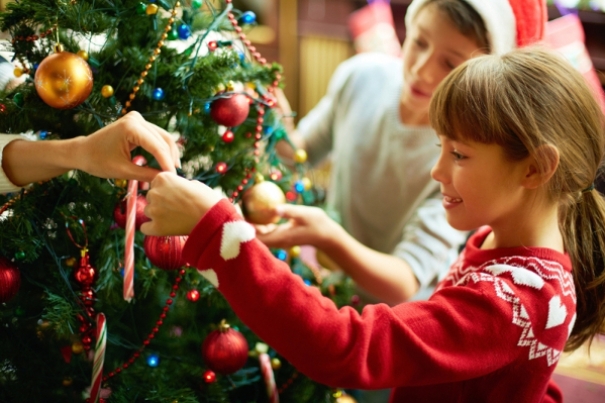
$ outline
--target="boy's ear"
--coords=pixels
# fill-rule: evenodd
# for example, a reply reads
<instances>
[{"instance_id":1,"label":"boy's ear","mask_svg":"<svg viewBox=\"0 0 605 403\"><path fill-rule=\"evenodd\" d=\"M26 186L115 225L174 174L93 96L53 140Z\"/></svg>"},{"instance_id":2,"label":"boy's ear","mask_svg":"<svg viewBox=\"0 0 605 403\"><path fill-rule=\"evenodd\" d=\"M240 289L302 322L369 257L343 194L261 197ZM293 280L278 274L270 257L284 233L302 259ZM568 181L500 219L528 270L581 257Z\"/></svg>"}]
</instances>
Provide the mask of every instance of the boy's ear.
<instances>
[{"instance_id":1,"label":"boy's ear","mask_svg":"<svg viewBox=\"0 0 605 403\"><path fill-rule=\"evenodd\" d=\"M547 144L537 148L534 156L528 157L528 163L527 168L523 182L523 186L529 189L535 189L549 181L556 171L559 164L559 153L557 147Z\"/></svg>"}]
</instances>

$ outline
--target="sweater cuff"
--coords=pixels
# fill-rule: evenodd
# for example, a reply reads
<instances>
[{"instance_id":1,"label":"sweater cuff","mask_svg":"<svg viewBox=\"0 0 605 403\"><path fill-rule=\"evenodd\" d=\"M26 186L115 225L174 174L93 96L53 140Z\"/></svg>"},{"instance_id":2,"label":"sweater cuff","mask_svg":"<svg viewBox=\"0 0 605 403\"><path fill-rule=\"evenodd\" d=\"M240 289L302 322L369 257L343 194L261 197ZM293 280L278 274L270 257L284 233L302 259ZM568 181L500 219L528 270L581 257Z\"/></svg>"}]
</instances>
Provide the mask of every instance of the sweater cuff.
<instances>
[{"instance_id":1,"label":"sweater cuff","mask_svg":"<svg viewBox=\"0 0 605 403\"><path fill-rule=\"evenodd\" d=\"M3 151L6 145L15 140L26 140L25 138L19 135L10 135L0 134L0 194L16 192L21 191L22 187L16 185L11 182L8 178L4 172L2 168L2 163Z\"/></svg>"},{"instance_id":2,"label":"sweater cuff","mask_svg":"<svg viewBox=\"0 0 605 403\"><path fill-rule=\"evenodd\" d=\"M243 219L237 212L233 205L226 199L222 199L211 208L201 219L190 234L183 250L183 255L186 262L192 266L196 266L207 248L218 237L220 237L223 226L226 222L233 221L242 221ZM207 269L207 267L198 267L199 270Z\"/></svg>"}]
</instances>

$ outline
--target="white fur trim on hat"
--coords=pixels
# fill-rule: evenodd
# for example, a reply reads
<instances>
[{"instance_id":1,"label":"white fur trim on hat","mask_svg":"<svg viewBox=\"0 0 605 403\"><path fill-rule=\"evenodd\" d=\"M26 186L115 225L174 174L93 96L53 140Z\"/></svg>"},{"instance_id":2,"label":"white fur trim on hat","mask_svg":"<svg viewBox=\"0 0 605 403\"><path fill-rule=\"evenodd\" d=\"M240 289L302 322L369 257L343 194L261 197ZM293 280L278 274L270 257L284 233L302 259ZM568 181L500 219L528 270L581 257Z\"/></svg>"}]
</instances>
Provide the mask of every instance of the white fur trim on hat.
<instances>
[{"instance_id":1,"label":"white fur trim on hat","mask_svg":"<svg viewBox=\"0 0 605 403\"><path fill-rule=\"evenodd\" d=\"M493 54L503 54L517 47L516 21L514 12L508 0L463 0L475 9L482 18L486 27L491 48ZM413 0L407 10L405 21L407 27L409 27L419 11L428 0Z\"/></svg>"}]
</instances>

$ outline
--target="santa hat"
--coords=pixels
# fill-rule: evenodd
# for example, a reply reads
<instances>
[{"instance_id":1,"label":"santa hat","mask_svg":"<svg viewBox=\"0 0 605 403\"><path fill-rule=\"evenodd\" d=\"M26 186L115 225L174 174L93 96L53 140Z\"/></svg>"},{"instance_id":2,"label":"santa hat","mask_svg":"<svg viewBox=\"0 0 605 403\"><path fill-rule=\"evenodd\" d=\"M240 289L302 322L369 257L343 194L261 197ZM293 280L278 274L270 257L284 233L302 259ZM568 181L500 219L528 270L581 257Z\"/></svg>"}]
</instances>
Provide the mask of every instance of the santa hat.
<instances>
[{"instance_id":1,"label":"santa hat","mask_svg":"<svg viewBox=\"0 0 605 403\"><path fill-rule=\"evenodd\" d=\"M463 0L478 12L482 18L486 27L491 48L493 54L503 54L513 49L537 42L543 39L547 17L546 0ZM409 6L405 18L406 26L410 26L411 22L425 3L430 0L413 0Z\"/></svg>"}]
</instances>

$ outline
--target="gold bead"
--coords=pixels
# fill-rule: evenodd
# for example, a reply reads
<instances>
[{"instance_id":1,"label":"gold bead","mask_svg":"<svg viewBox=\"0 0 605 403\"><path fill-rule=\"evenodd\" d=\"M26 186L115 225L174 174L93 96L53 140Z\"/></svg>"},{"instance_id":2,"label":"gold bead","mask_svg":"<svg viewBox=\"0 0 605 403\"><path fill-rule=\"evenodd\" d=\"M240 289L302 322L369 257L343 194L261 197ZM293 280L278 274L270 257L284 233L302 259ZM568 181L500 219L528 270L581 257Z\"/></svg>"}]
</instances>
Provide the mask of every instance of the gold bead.
<instances>
[{"instance_id":1,"label":"gold bead","mask_svg":"<svg viewBox=\"0 0 605 403\"><path fill-rule=\"evenodd\" d=\"M156 4L148 4L146 10L146 14L149 15L153 15L157 13L159 8Z\"/></svg>"},{"instance_id":2,"label":"gold bead","mask_svg":"<svg viewBox=\"0 0 605 403\"><path fill-rule=\"evenodd\" d=\"M125 103L125 107L128 108L131 106L131 101L126 101Z\"/></svg>"},{"instance_id":3,"label":"gold bead","mask_svg":"<svg viewBox=\"0 0 605 403\"><path fill-rule=\"evenodd\" d=\"M132 93L129 95L129 99L132 100L134 100L136 96L136 94Z\"/></svg>"},{"instance_id":4,"label":"gold bead","mask_svg":"<svg viewBox=\"0 0 605 403\"><path fill-rule=\"evenodd\" d=\"M149 61L152 62L154 62L156 60L157 56L153 55L149 57Z\"/></svg>"},{"instance_id":5,"label":"gold bead","mask_svg":"<svg viewBox=\"0 0 605 403\"><path fill-rule=\"evenodd\" d=\"M226 89L229 91L233 91L234 89L234 83L233 81L229 81L226 86Z\"/></svg>"},{"instance_id":6,"label":"gold bead","mask_svg":"<svg viewBox=\"0 0 605 403\"><path fill-rule=\"evenodd\" d=\"M143 78L139 78L137 81L138 86L139 85L142 85L144 83L144 79Z\"/></svg>"},{"instance_id":7,"label":"gold bead","mask_svg":"<svg viewBox=\"0 0 605 403\"><path fill-rule=\"evenodd\" d=\"M277 358L276 357L271 359L271 365L272 369L279 369L281 366L281 361Z\"/></svg>"},{"instance_id":8,"label":"gold bead","mask_svg":"<svg viewBox=\"0 0 605 403\"><path fill-rule=\"evenodd\" d=\"M290 248L289 252L290 256L294 258L299 257L301 253L301 249L300 246L294 246Z\"/></svg>"},{"instance_id":9,"label":"gold bead","mask_svg":"<svg viewBox=\"0 0 605 403\"><path fill-rule=\"evenodd\" d=\"M73 382L73 379L70 377L64 377L62 381L62 385L66 387L70 386Z\"/></svg>"},{"instance_id":10,"label":"gold bead","mask_svg":"<svg viewBox=\"0 0 605 403\"><path fill-rule=\"evenodd\" d=\"M133 92L135 92L135 93L139 91L140 87L138 85L133 88Z\"/></svg>"},{"instance_id":11,"label":"gold bead","mask_svg":"<svg viewBox=\"0 0 605 403\"><path fill-rule=\"evenodd\" d=\"M15 67L17 68L14 68L13 73L15 77L21 77L23 73L23 69L19 67Z\"/></svg>"},{"instance_id":12,"label":"gold bead","mask_svg":"<svg viewBox=\"0 0 605 403\"><path fill-rule=\"evenodd\" d=\"M145 69L147 70L151 69L152 65L153 64L148 63L147 65L146 63Z\"/></svg>"},{"instance_id":13,"label":"gold bead","mask_svg":"<svg viewBox=\"0 0 605 403\"><path fill-rule=\"evenodd\" d=\"M163 33L161 36L162 41L166 39L168 35L166 34L168 33ZM163 43L162 44L163 46Z\"/></svg>"},{"instance_id":14,"label":"gold bead","mask_svg":"<svg viewBox=\"0 0 605 403\"><path fill-rule=\"evenodd\" d=\"M304 186L305 190L308 190L312 188L312 181L307 177L303 177L301 181Z\"/></svg>"},{"instance_id":15,"label":"gold bead","mask_svg":"<svg viewBox=\"0 0 605 403\"><path fill-rule=\"evenodd\" d=\"M295 151L294 158L295 162L300 163L305 163L307 160L307 154L305 150L303 149L299 149Z\"/></svg>"},{"instance_id":16,"label":"gold bead","mask_svg":"<svg viewBox=\"0 0 605 403\"><path fill-rule=\"evenodd\" d=\"M84 348L82 343L78 341L77 341L72 344L71 349L74 354L79 354L83 352Z\"/></svg>"},{"instance_id":17,"label":"gold bead","mask_svg":"<svg viewBox=\"0 0 605 403\"><path fill-rule=\"evenodd\" d=\"M115 179L114 181L114 185L117 187L124 188L127 186L128 182L126 179Z\"/></svg>"},{"instance_id":18,"label":"gold bead","mask_svg":"<svg viewBox=\"0 0 605 403\"><path fill-rule=\"evenodd\" d=\"M101 93L103 97L107 98L111 97L114 93L114 90L112 86L110 85L104 85L101 89Z\"/></svg>"},{"instance_id":19,"label":"gold bead","mask_svg":"<svg viewBox=\"0 0 605 403\"><path fill-rule=\"evenodd\" d=\"M77 53L78 57L79 56L86 61L88 61L89 57L89 55L87 51L83 50L79 50Z\"/></svg>"},{"instance_id":20,"label":"gold bead","mask_svg":"<svg viewBox=\"0 0 605 403\"><path fill-rule=\"evenodd\" d=\"M175 20L176 19L172 17L168 19L168 23L171 24L173 24Z\"/></svg>"},{"instance_id":21,"label":"gold bead","mask_svg":"<svg viewBox=\"0 0 605 403\"><path fill-rule=\"evenodd\" d=\"M162 47L164 44L163 40L161 40L157 43L157 47Z\"/></svg>"},{"instance_id":22,"label":"gold bead","mask_svg":"<svg viewBox=\"0 0 605 403\"><path fill-rule=\"evenodd\" d=\"M66 259L65 258L65 262L66 266L71 267L73 267L76 263L77 261L75 257L70 257Z\"/></svg>"},{"instance_id":23,"label":"gold bead","mask_svg":"<svg viewBox=\"0 0 605 403\"><path fill-rule=\"evenodd\" d=\"M140 73L141 77L146 77L148 73L147 71L144 71Z\"/></svg>"},{"instance_id":24,"label":"gold bead","mask_svg":"<svg viewBox=\"0 0 605 403\"><path fill-rule=\"evenodd\" d=\"M181 4L178 0L175 5L175 9L176 7L180 7L181 5Z\"/></svg>"},{"instance_id":25,"label":"gold bead","mask_svg":"<svg viewBox=\"0 0 605 403\"><path fill-rule=\"evenodd\" d=\"M155 50L154 48L154 53L155 55L159 55L161 53L161 49L160 48L156 48Z\"/></svg>"}]
</instances>

